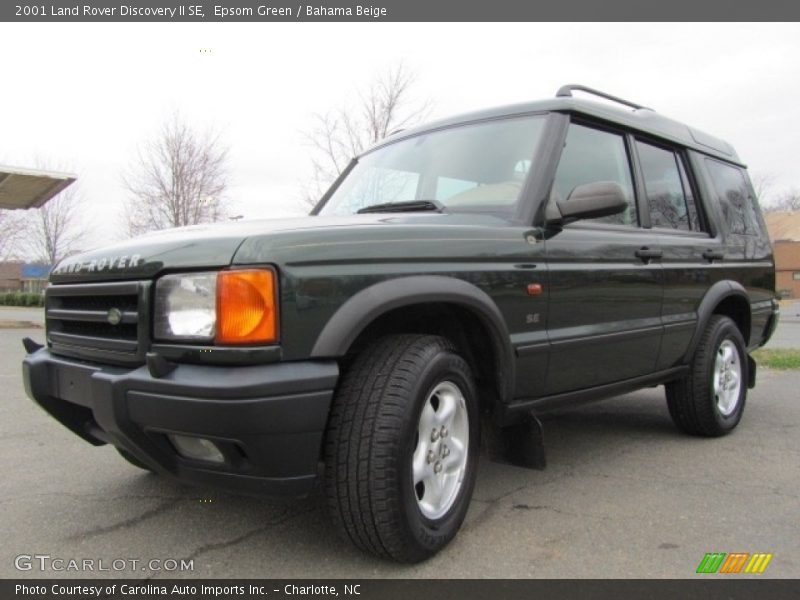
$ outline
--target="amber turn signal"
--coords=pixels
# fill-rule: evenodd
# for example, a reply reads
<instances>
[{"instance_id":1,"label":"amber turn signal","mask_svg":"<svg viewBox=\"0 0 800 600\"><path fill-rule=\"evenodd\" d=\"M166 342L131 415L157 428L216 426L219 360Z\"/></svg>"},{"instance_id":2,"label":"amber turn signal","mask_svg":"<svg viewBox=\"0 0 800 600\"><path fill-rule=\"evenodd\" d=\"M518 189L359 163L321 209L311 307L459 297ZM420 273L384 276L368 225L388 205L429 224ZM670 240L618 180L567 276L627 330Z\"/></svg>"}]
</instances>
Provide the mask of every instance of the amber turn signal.
<instances>
[{"instance_id":1,"label":"amber turn signal","mask_svg":"<svg viewBox=\"0 0 800 600\"><path fill-rule=\"evenodd\" d=\"M219 272L217 282L217 318L216 341L221 344L267 343L278 341L277 291L274 270L231 270Z\"/></svg>"}]
</instances>

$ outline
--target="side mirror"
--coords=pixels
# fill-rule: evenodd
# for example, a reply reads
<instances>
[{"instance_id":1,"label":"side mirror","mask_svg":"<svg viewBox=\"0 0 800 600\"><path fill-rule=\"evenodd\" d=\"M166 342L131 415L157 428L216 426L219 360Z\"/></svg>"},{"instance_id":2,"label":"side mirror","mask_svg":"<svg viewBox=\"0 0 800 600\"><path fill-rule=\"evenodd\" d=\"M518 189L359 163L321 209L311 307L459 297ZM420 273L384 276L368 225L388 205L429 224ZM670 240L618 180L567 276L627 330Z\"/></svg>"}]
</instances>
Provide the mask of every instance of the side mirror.
<instances>
[{"instance_id":1,"label":"side mirror","mask_svg":"<svg viewBox=\"0 0 800 600\"><path fill-rule=\"evenodd\" d=\"M605 181L582 184L574 188L566 200L558 200L557 205L564 222L608 216L620 213L626 210L628 205L623 189L618 183Z\"/></svg>"}]
</instances>

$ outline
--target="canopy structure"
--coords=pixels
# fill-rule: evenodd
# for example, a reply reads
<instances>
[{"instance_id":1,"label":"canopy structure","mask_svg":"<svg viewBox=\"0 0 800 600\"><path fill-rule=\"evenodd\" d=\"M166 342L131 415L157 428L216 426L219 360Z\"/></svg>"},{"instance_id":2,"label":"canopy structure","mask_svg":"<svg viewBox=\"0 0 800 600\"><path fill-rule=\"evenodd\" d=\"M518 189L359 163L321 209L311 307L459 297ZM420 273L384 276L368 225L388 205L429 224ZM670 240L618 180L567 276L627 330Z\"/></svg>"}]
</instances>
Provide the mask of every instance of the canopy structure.
<instances>
[{"instance_id":1,"label":"canopy structure","mask_svg":"<svg viewBox=\"0 0 800 600\"><path fill-rule=\"evenodd\" d=\"M73 175L64 173L8 167L0 165L0 209L24 209L41 207L52 198L73 183L77 178Z\"/></svg>"}]
</instances>

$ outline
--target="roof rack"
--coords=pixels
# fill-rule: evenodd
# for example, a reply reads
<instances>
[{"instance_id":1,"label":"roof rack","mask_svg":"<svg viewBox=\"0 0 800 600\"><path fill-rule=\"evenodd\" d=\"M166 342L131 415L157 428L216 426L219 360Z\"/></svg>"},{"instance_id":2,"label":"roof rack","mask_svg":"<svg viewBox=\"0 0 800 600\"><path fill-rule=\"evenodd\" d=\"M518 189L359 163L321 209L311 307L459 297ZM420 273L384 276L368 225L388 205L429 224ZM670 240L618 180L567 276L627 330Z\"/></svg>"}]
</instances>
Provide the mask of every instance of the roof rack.
<instances>
[{"instance_id":1,"label":"roof rack","mask_svg":"<svg viewBox=\"0 0 800 600\"><path fill-rule=\"evenodd\" d=\"M585 86L577 84L567 84L558 89L555 97L573 97L572 91L580 91L600 97L635 109L646 110L653 110L653 109L631 102L595 89Z\"/></svg>"}]
</instances>

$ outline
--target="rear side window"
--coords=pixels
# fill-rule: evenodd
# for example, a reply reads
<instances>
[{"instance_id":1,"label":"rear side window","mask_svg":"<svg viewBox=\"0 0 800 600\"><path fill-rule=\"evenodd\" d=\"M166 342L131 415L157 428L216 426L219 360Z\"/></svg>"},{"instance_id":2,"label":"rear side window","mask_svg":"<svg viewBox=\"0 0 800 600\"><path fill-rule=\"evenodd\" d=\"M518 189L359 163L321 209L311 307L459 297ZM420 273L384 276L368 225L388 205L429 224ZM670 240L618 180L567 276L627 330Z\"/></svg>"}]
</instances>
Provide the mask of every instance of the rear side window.
<instances>
[{"instance_id":1,"label":"rear side window","mask_svg":"<svg viewBox=\"0 0 800 600\"><path fill-rule=\"evenodd\" d=\"M651 219L652 227L689 231L700 230L695 202L681 158L676 152L642 142L637 140L636 145L644 179L644 183Z\"/></svg>"},{"instance_id":2,"label":"rear side window","mask_svg":"<svg viewBox=\"0 0 800 600\"><path fill-rule=\"evenodd\" d=\"M758 235L760 231L759 223L753 197L750 193L746 177L740 168L706 157L706 166L708 171L722 211L723 217L727 224L730 233L740 235Z\"/></svg>"},{"instance_id":3,"label":"rear side window","mask_svg":"<svg viewBox=\"0 0 800 600\"><path fill-rule=\"evenodd\" d=\"M580 125L571 124L567 136L565 145L556 174L553 189L553 200L563 199L568 201L570 195L577 186L597 182L614 182L620 184L629 206L623 213L591 220L593 222L639 226L635 206L630 164L623 136L616 134Z\"/></svg>"}]
</instances>

